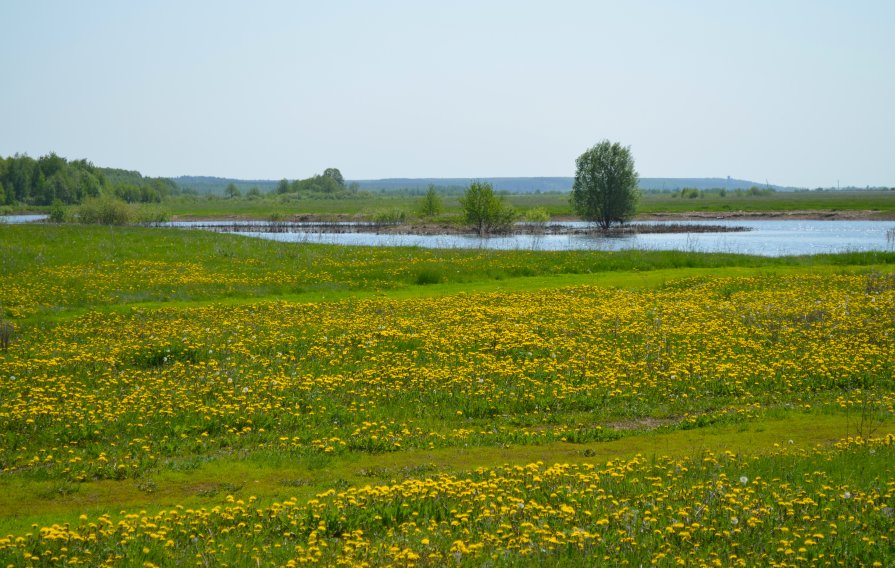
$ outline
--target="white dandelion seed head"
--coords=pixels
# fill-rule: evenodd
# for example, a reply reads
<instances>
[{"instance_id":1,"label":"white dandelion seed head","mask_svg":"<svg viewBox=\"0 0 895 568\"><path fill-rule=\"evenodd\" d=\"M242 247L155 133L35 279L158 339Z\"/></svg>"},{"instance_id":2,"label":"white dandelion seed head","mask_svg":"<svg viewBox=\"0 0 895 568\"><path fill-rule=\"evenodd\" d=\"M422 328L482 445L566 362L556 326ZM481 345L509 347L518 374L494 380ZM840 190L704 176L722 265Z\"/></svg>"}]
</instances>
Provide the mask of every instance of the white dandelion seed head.
<instances>
[{"instance_id":1,"label":"white dandelion seed head","mask_svg":"<svg viewBox=\"0 0 895 568\"><path fill-rule=\"evenodd\" d=\"M750 479L746 476L744 475L739 478L740 483L744 485L748 484L749 480Z\"/></svg>"}]
</instances>

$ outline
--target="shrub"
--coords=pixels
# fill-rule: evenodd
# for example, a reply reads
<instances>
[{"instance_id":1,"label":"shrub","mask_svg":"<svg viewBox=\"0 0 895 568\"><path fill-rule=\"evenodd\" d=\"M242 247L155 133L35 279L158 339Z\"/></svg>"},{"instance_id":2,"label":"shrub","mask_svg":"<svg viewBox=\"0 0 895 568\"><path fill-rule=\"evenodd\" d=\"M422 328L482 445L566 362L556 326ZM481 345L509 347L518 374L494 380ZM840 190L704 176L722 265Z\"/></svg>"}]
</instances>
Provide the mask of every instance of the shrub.
<instances>
[{"instance_id":1,"label":"shrub","mask_svg":"<svg viewBox=\"0 0 895 568\"><path fill-rule=\"evenodd\" d=\"M128 224L134 221L135 216L133 208L126 203L118 199L107 197L86 199L77 209L76 218L78 222L85 224L120 225Z\"/></svg>"},{"instance_id":2,"label":"shrub","mask_svg":"<svg viewBox=\"0 0 895 568\"><path fill-rule=\"evenodd\" d=\"M535 207L525 211L523 218L526 223L547 224L550 220L550 215L544 207Z\"/></svg>"},{"instance_id":3,"label":"shrub","mask_svg":"<svg viewBox=\"0 0 895 568\"><path fill-rule=\"evenodd\" d=\"M474 228L479 235L483 236L493 232L502 232L507 230L516 218L516 212L510 207L504 205L502 201L494 192L490 183L476 181L471 184L460 199L460 204L463 209L465 222Z\"/></svg>"},{"instance_id":4,"label":"shrub","mask_svg":"<svg viewBox=\"0 0 895 568\"><path fill-rule=\"evenodd\" d=\"M433 217L439 214L443 208L443 203L434 186L430 184L425 195L420 204L420 211L422 216L427 217Z\"/></svg>"},{"instance_id":5,"label":"shrub","mask_svg":"<svg viewBox=\"0 0 895 568\"><path fill-rule=\"evenodd\" d=\"M57 199L55 199L52 204L51 208L49 212L49 220L54 223L61 223L65 222L66 218L66 213L61 201Z\"/></svg>"}]
</instances>

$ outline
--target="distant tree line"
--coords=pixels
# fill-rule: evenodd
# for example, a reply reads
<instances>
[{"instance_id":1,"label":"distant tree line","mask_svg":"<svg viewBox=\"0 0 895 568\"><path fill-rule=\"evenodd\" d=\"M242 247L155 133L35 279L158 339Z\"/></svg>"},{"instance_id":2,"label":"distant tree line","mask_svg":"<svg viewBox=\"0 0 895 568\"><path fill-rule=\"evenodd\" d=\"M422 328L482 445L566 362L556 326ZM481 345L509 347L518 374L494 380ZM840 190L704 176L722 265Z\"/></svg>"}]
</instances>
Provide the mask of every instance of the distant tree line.
<instances>
[{"instance_id":1,"label":"distant tree line","mask_svg":"<svg viewBox=\"0 0 895 568\"><path fill-rule=\"evenodd\" d=\"M65 204L77 204L88 198L111 195L128 202L159 202L165 197L179 193L177 185L171 180L164 178L147 178L133 171L97 167L84 159L70 161L53 153L34 159L27 155L16 155L6 158L0 157L0 204L48 205L58 202Z\"/></svg>"},{"instance_id":2,"label":"distant tree line","mask_svg":"<svg viewBox=\"0 0 895 568\"><path fill-rule=\"evenodd\" d=\"M711 188L707 189L685 188L670 193L671 197L690 198L701 198L710 195L725 197L729 195L733 195L738 197L747 196L754 197L771 195L777 192L772 188L762 188L755 186L746 189L738 188L734 190L729 190L725 188Z\"/></svg>"}]
</instances>

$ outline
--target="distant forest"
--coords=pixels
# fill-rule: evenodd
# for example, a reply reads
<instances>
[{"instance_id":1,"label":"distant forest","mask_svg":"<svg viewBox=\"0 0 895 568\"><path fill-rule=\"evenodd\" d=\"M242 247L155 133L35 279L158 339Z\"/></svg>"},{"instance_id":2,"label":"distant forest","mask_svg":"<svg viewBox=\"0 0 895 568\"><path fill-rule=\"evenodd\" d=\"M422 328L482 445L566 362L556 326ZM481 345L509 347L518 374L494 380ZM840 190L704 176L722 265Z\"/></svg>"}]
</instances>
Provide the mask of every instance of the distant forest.
<instances>
[{"instance_id":1,"label":"distant forest","mask_svg":"<svg viewBox=\"0 0 895 568\"><path fill-rule=\"evenodd\" d=\"M460 194L474 181L483 181L491 184L495 191L513 194L538 193L568 193L572 189L573 177L485 177L481 178L391 178L375 180L348 180L342 186L351 193L379 193L421 195L432 185L442 194ZM183 176L173 179L185 193L225 195L227 186L234 186L243 194L253 190L262 193L295 193L300 191L295 184L314 185L307 180L320 180L326 176L319 175L305 180L243 180L213 177ZM753 188L783 191L800 189L745 180L722 178L640 178L639 188L646 191L663 191L672 192L686 189L709 190L713 189L746 190ZM333 193L332 189L319 193Z\"/></svg>"},{"instance_id":2,"label":"distant forest","mask_svg":"<svg viewBox=\"0 0 895 568\"><path fill-rule=\"evenodd\" d=\"M462 190L472 182L477 180L489 183L497 191L515 194L532 193L566 193L571 191L574 177L484 177L482 178L396 178L376 180L360 180L356 182L360 189L371 191L389 191L412 190L425 191L429 184L441 188ZM800 189L750 181L728 178L640 178L638 186L641 190L652 191L676 191L687 188L700 190L717 189L734 190L738 189L747 190L753 187L783 191Z\"/></svg>"},{"instance_id":3,"label":"distant forest","mask_svg":"<svg viewBox=\"0 0 895 568\"><path fill-rule=\"evenodd\" d=\"M86 198L112 195L128 202L159 202L166 197L180 193L177 184L166 178L148 178L135 171L96 167L85 159L70 161L53 153L35 159L23 154L4 158L0 157L0 204L50 205L56 202L67 204L81 203Z\"/></svg>"},{"instance_id":4,"label":"distant forest","mask_svg":"<svg viewBox=\"0 0 895 568\"><path fill-rule=\"evenodd\" d=\"M572 188L573 177L494 177L472 178L394 178L374 180L345 180L338 168L328 168L321 174L298 180L247 180L202 176L183 176L174 178L146 177L135 171L95 166L87 160L70 160L52 153L38 158L18 154L6 158L0 157L0 205L27 205L46 206L54 203L77 204L90 197L113 196L130 203L154 203L177 195L240 197L257 198L270 194L289 199L316 198L339 199L364 197L371 194L422 195L432 186L443 195L460 195L474 180L490 183L496 192L515 194L538 193L568 193ZM729 178L639 178L639 188L646 192L717 191L797 191L803 189Z\"/></svg>"}]
</instances>

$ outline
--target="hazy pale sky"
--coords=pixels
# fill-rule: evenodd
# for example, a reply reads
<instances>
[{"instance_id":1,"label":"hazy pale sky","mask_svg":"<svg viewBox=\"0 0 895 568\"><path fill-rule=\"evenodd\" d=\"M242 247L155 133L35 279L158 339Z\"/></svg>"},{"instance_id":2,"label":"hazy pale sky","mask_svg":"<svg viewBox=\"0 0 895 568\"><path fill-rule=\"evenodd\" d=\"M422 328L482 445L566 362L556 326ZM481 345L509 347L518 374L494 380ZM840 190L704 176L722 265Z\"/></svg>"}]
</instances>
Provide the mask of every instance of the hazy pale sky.
<instances>
[{"instance_id":1,"label":"hazy pale sky","mask_svg":"<svg viewBox=\"0 0 895 568\"><path fill-rule=\"evenodd\" d=\"M895 185L895 2L889 0L661 1L280 1L81 1L3 0L0 6L0 155L55 153L156 176L205 175L251 179L303 178L337 166L348 179L407 177L572 176L577 155L604 138L630 145L642 177L734 177L794 186Z\"/></svg>"}]
</instances>

